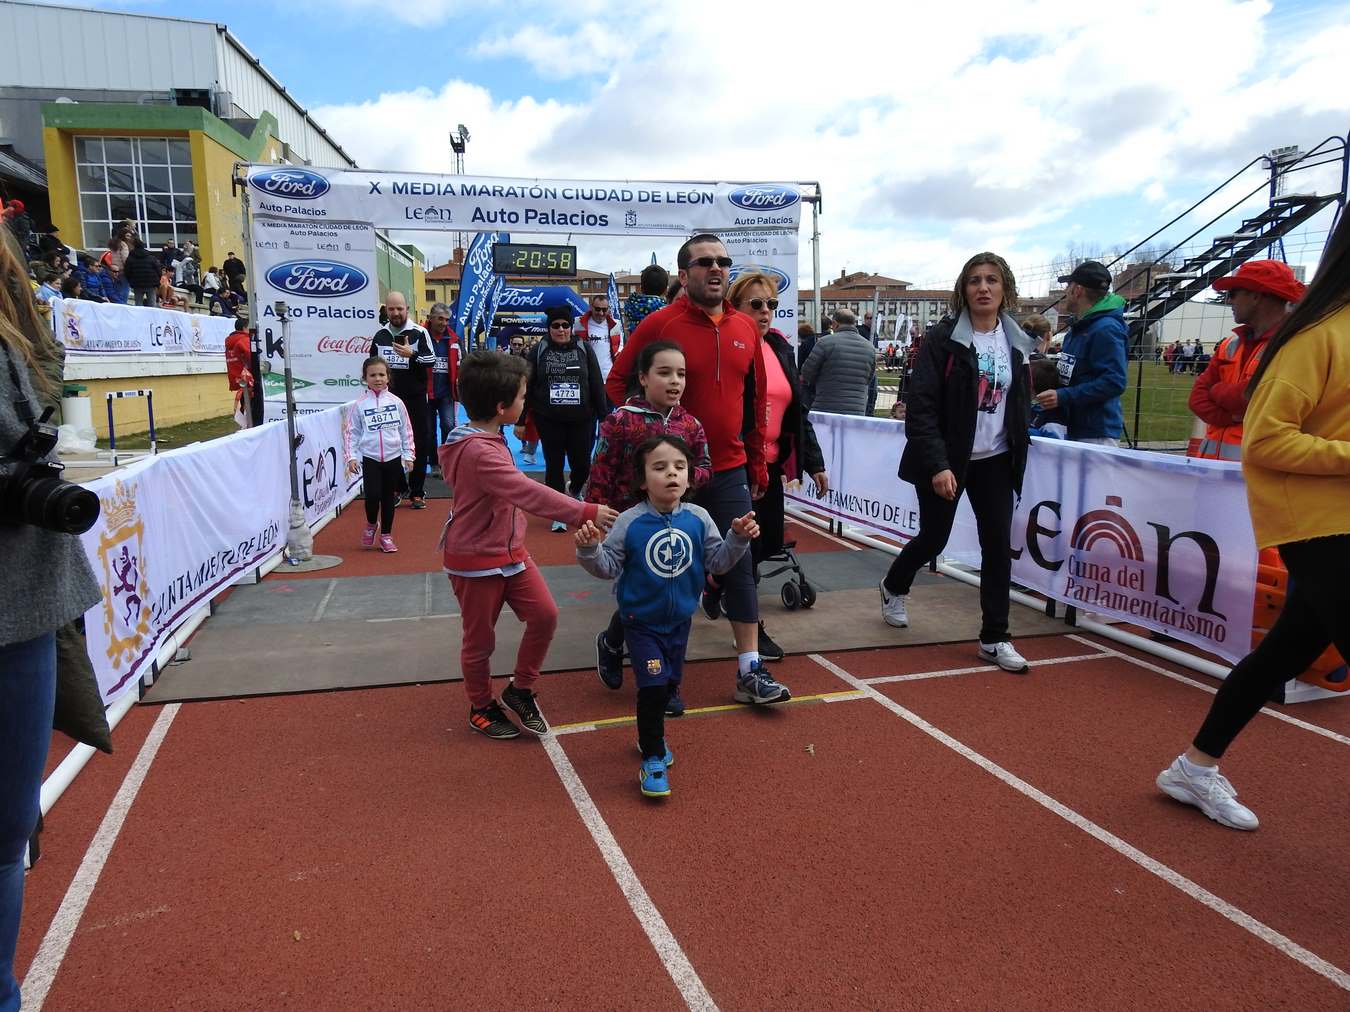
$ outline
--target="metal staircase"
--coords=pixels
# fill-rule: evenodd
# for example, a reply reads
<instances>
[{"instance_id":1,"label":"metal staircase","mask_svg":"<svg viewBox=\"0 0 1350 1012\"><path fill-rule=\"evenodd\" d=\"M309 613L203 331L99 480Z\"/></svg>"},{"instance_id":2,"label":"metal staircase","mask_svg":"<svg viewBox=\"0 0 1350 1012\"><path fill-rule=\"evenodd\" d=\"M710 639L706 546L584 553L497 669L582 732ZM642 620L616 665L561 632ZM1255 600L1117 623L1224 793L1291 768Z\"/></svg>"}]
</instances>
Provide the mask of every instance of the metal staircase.
<instances>
[{"instance_id":1,"label":"metal staircase","mask_svg":"<svg viewBox=\"0 0 1350 1012\"><path fill-rule=\"evenodd\" d=\"M1130 329L1130 348L1137 349L1150 329L1169 314L1207 289L1215 279L1231 273L1241 264L1256 257L1331 204L1341 200L1341 195L1289 194L1274 198L1269 207L1256 216L1245 220L1237 232L1214 237L1209 247L1173 268L1165 267L1167 253L1159 258L1163 263L1155 275L1151 268L1144 271L1146 291L1128 300L1124 314ZM1167 252L1172 253L1188 240L1184 240Z\"/></svg>"}]
</instances>

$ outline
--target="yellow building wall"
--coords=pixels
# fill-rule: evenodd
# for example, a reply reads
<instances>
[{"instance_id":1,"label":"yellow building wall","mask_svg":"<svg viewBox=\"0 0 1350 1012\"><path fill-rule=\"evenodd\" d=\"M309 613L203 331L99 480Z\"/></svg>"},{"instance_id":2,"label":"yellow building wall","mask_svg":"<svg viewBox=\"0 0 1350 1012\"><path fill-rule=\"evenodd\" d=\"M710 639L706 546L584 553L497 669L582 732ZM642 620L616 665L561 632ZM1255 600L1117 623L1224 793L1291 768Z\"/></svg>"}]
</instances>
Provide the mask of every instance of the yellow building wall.
<instances>
[{"instance_id":1,"label":"yellow building wall","mask_svg":"<svg viewBox=\"0 0 1350 1012\"><path fill-rule=\"evenodd\" d=\"M234 394L229 390L226 374L221 373L136 378L82 379L75 382L87 387L94 427L100 442L107 441L108 435L106 392L131 389L152 389L156 429L233 414ZM145 398L122 398L113 400L113 416L118 435L142 433L148 430Z\"/></svg>"},{"instance_id":2,"label":"yellow building wall","mask_svg":"<svg viewBox=\"0 0 1350 1012\"><path fill-rule=\"evenodd\" d=\"M62 239L68 244L78 249L88 245L84 239L76 175L73 137L62 130L44 127L43 138L45 165L48 181L48 195L52 221L60 230Z\"/></svg>"},{"instance_id":3,"label":"yellow building wall","mask_svg":"<svg viewBox=\"0 0 1350 1012\"><path fill-rule=\"evenodd\" d=\"M242 209L239 195L232 190L232 182L235 163L240 160L235 153L200 131L192 131L189 136L203 270L211 265L220 266L232 250L241 260L245 259ZM272 161L279 157L280 147L275 138L269 137L261 161Z\"/></svg>"},{"instance_id":4,"label":"yellow building wall","mask_svg":"<svg viewBox=\"0 0 1350 1012\"><path fill-rule=\"evenodd\" d=\"M414 258L413 269L413 280L411 296L413 301L412 314L414 319L419 319L425 316L430 304L425 298L427 287L425 280L425 271L421 263Z\"/></svg>"}]
</instances>

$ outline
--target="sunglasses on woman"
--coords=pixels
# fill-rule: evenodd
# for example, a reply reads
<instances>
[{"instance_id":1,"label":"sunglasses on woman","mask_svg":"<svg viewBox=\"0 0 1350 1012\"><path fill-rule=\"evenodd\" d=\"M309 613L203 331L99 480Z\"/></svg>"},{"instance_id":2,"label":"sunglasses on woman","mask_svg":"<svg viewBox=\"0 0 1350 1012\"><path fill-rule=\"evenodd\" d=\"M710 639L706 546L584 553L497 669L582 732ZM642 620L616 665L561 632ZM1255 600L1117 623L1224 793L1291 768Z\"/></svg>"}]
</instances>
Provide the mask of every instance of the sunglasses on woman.
<instances>
[{"instance_id":1,"label":"sunglasses on woman","mask_svg":"<svg viewBox=\"0 0 1350 1012\"><path fill-rule=\"evenodd\" d=\"M759 298L753 298L748 301L749 307L755 311L759 311L766 307L772 310L776 310L779 304L779 300L771 298L766 300Z\"/></svg>"},{"instance_id":2,"label":"sunglasses on woman","mask_svg":"<svg viewBox=\"0 0 1350 1012\"><path fill-rule=\"evenodd\" d=\"M690 266L697 266L706 269L712 268L715 265L724 269L732 267L733 261L730 257L720 257L705 256L697 258L691 259Z\"/></svg>"},{"instance_id":3,"label":"sunglasses on woman","mask_svg":"<svg viewBox=\"0 0 1350 1012\"><path fill-rule=\"evenodd\" d=\"M549 329L570 329L572 325L565 321L554 321L549 324Z\"/></svg>"}]
</instances>

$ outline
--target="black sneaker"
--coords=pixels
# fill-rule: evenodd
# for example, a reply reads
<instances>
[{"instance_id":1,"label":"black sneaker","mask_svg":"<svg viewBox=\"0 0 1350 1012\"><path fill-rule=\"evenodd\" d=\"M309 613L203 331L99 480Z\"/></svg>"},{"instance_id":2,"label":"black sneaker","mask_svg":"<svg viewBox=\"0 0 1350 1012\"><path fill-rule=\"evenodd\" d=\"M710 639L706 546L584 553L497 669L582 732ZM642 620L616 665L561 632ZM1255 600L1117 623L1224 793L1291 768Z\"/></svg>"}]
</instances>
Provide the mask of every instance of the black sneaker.
<instances>
[{"instance_id":1,"label":"black sneaker","mask_svg":"<svg viewBox=\"0 0 1350 1012\"><path fill-rule=\"evenodd\" d=\"M721 586L705 586L702 596L702 608L709 619L716 620L721 617L721 608L723 592Z\"/></svg>"},{"instance_id":2,"label":"black sneaker","mask_svg":"<svg viewBox=\"0 0 1350 1012\"><path fill-rule=\"evenodd\" d=\"M502 692L501 703L514 712L520 721L522 727L536 735L542 736L550 731L548 725L537 706L535 694L528 690L518 690L513 682Z\"/></svg>"},{"instance_id":3,"label":"black sneaker","mask_svg":"<svg viewBox=\"0 0 1350 1012\"><path fill-rule=\"evenodd\" d=\"M596 654L597 658L596 669L599 678L606 687L612 690L621 688L623 681L623 653L621 649L617 651L610 647L606 638L606 631L602 630L596 636Z\"/></svg>"},{"instance_id":4,"label":"black sneaker","mask_svg":"<svg viewBox=\"0 0 1350 1012\"><path fill-rule=\"evenodd\" d=\"M671 685L665 709L665 715L672 717L681 717L685 712L685 704L680 693L679 685Z\"/></svg>"},{"instance_id":5,"label":"black sneaker","mask_svg":"<svg viewBox=\"0 0 1350 1012\"><path fill-rule=\"evenodd\" d=\"M471 708L469 722L471 729L490 738L501 739L511 739L519 736L520 731L507 717L495 700L486 707L480 708Z\"/></svg>"},{"instance_id":6,"label":"black sneaker","mask_svg":"<svg viewBox=\"0 0 1350 1012\"><path fill-rule=\"evenodd\" d=\"M768 662L782 661L785 655L784 651L765 631L764 624L760 622L758 628L758 651L762 660Z\"/></svg>"}]
</instances>

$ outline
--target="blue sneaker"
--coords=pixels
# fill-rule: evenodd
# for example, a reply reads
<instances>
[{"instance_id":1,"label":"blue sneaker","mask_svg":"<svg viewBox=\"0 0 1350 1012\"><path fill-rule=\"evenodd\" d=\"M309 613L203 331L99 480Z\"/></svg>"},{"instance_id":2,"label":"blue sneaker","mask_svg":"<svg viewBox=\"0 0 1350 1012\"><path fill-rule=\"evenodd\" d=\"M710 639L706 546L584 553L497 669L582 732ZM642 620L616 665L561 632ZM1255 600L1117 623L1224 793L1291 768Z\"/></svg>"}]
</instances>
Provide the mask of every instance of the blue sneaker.
<instances>
[{"instance_id":1,"label":"blue sneaker","mask_svg":"<svg viewBox=\"0 0 1350 1012\"><path fill-rule=\"evenodd\" d=\"M672 685L669 694L665 709L665 715L672 717L681 717L685 712L685 704L680 693L679 685Z\"/></svg>"},{"instance_id":2,"label":"blue sneaker","mask_svg":"<svg viewBox=\"0 0 1350 1012\"><path fill-rule=\"evenodd\" d=\"M654 757L643 761L639 775L639 779L642 795L649 797L668 797L671 791L667 773L666 764L660 759Z\"/></svg>"},{"instance_id":3,"label":"blue sneaker","mask_svg":"<svg viewBox=\"0 0 1350 1012\"><path fill-rule=\"evenodd\" d=\"M667 744L665 747L665 753L662 761L663 761L668 768L673 765L674 761L673 753ZM640 755L641 753L640 743L637 747Z\"/></svg>"},{"instance_id":4,"label":"blue sneaker","mask_svg":"<svg viewBox=\"0 0 1350 1012\"><path fill-rule=\"evenodd\" d=\"M762 705L786 702L792 697L790 691L771 676L761 662L756 662L749 672L737 674L734 698L736 702Z\"/></svg>"}]
</instances>

